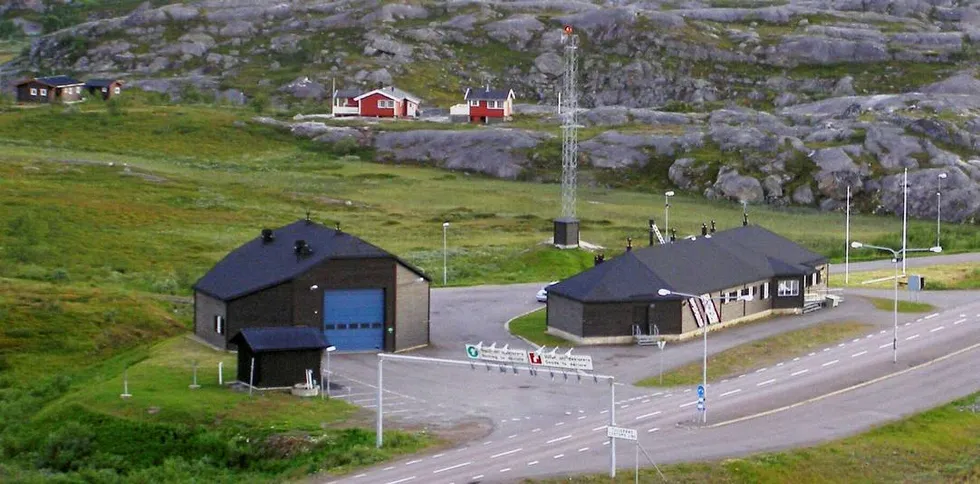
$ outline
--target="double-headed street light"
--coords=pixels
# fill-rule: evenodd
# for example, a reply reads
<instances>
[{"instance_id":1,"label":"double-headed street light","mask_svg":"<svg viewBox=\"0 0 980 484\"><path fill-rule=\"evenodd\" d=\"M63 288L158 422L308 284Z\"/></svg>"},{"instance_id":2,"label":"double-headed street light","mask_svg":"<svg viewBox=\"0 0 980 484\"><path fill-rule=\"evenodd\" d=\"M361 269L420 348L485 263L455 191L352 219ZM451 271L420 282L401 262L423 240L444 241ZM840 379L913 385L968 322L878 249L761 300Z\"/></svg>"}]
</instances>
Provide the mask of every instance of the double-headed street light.
<instances>
[{"instance_id":1,"label":"double-headed street light","mask_svg":"<svg viewBox=\"0 0 980 484\"><path fill-rule=\"evenodd\" d=\"M702 386L706 391L707 383L706 379L707 369L707 341L708 323L706 320L703 330L703 345L704 349L703 358L703 381ZM707 298L703 298L701 296L674 291L664 288L657 290L657 294L663 297L673 295L691 298L716 300L723 299L719 297ZM743 296L738 296L737 301L752 301L755 297L750 293ZM703 416L703 422L706 423L706 410Z\"/></svg>"},{"instance_id":2,"label":"double-headed street light","mask_svg":"<svg viewBox=\"0 0 980 484\"><path fill-rule=\"evenodd\" d=\"M944 172L938 174L937 181L937 239L936 246L941 246L941 242L940 238L941 232L941 200L942 180L947 178L947 174Z\"/></svg>"},{"instance_id":3,"label":"double-headed street light","mask_svg":"<svg viewBox=\"0 0 980 484\"><path fill-rule=\"evenodd\" d=\"M664 229L665 233L669 233L669 210L670 204L669 199L675 195L675 191L667 191L665 194L665 222Z\"/></svg>"},{"instance_id":4,"label":"double-headed street light","mask_svg":"<svg viewBox=\"0 0 980 484\"><path fill-rule=\"evenodd\" d=\"M885 251L892 253L895 271L894 274L894 311L893 350L893 363L897 363L897 342L898 320L898 292L899 264L905 257L904 252L921 251L928 251L936 253L942 252L942 248L937 246L926 249L913 249L895 250L890 248L864 244L857 241L851 242L851 247L856 248L867 248Z\"/></svg>"}]
</instances>

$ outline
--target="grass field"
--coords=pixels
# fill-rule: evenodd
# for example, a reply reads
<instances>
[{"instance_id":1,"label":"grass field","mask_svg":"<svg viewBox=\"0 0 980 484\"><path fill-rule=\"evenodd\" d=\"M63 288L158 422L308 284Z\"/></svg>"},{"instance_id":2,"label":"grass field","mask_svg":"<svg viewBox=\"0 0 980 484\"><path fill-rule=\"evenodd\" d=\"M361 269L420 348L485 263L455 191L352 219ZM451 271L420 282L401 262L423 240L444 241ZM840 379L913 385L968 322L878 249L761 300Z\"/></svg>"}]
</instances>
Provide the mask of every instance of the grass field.
<instances>
[{"instance_id":1,"label":"grass field","mask_svg":"<svg viewBox=\"0 0 980 484\"><path fill-rule=\"evenodd\" d=\"M871 326L863 323L848 321L844 322L821 324L787 332L741 345L709 356L707 368L709 381L715 381L740 374L753 369L763 367L793 356L799 355L826 345L867 333ZM699 361L664 372L662 386L691 385L702 382L703 364ZM634 383L639 386L661 386L659 373Z\"/></svg>"},{"instance_id":2,"label":"grass field","mask_svg":"<svg viewBox=\"0 0 980 484\"><path fill-rule=\"evenodd\" d=\"M919 313L932 311L936 309L933 305L922 302L916 302L900 299L898 300L898 312L903 313ZM894 299L882 298L867 298L877 309L885 311L894 311ZM901 296L908 296L908 293Z\"/></svg>"},{"instance_id":3,"label":"grass field","mask_svg":"<svg viewBox=\"0 0 980 484\"><path fill-rule=\"evenodd\" d=\"M810 484L837 482L858 483L980 483L980 393L906 419L882 426L853 437L813 447L777 453L768 453L713 462L660 466L669 483L721 483L725 484L792 483ZM633 469L620 469L614 481L606 475L592 475L567 478L522 481L526 483L551 484L633 483ZM653 468L640 470L640 482L648 483L663 482Z\"/></svg>"},{"instance_id":4,"label":"grass field","mask_svg":"<svg viewBox=\"0 0 980 484\"><path fill-rule=\"evenodd\" d=\"M925 290L967 290L980 288L980 263L966 263L953 265L939 265L908 269L908 274L920 275L925 277L926 283ZM894 270L879 271L857 272L850 274L850 284L844 285L844 276L840 274L831 274L830 283L831 287L882 288L892 288L894 283L890 280L868 284L863 284L864 281L880 279L894 276ZM905 288L899 289L906 292ZM899 280L907 280L903 278Z\"/></svg>"},{"instance_id":5,"label":"grass field","mask_svg":"<svg viewBox=\"0 0 980 484\"><path fill-rule=\"evenodd\" d=\"M518 318L510 322L509 328L511 333L524 338L540 346L563 346L567 347L574 344L565 339L546 333L546 311L541 309Z\"/></svg>"}]
</instances>

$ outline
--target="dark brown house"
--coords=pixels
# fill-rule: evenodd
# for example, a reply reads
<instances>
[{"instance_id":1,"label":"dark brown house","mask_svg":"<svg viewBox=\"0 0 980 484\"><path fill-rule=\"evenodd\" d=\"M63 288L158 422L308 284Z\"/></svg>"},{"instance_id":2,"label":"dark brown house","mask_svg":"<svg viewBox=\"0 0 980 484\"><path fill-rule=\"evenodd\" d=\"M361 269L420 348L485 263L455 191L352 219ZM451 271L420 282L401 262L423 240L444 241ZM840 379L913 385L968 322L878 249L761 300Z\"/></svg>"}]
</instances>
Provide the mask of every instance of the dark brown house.
<instances>
[{"instance_id":1,"label":"dark brown house","mask_svg":"<svg viewBox=\"0 0 980 484\"><path fill-rule=\"evenodd\" d=\"M44 103L63 102L68 103L81 101L84 83L66 76L54 76L50 77L34 78L17 84L16 89L18 102L29 103Z\"/></svg>"},{"instance_id":2,"label":"dark brown house","mask_svg":"<svg viewBox=\"0 0 980 484\"><path fill-rule=\"evenodd\" d=\"M100 95L103 100L107 100L114 96L120 95L121 93L123 83L119 80L111 79L91 79L86 81L84 86L90 95Z\"/></svg>"},{"instance_id":3,"label":"dark brown house","mask_svg":"<svg viewBox=\"0 0 980 484\"><path fill-rule=\"evenodd\" d=\"M581 344L630 343L636 335L658 334L667 339L679 339L701 333L706 326L716 327L776 314L801 312L805 305L807 293L816 293L825 286L827 277L827 259L759 226L744 226L699 237L629 251L548 288L547 307L547 331ZM713 301L672 295L660 296L660 289L718 299Z\"/></svg>"},{"instance_id":4,"label":"dark brown house","mask_svg":"<svg viewBox=\"0 0 980 484\"><path fill-rule=\"evenodd\" d=\"M272 328L245 328L238 332L231 340L238 348L237 371L237 380L258 389L279 388L292 388L296 383L305 383L307 370L312 371L315 382L320 380L322 351L329 346L322 333L314 328L304 327L274 327Z\"/></svg>"},{"instance_id":5,"label":"dark brown house","mask_svg":"<svg viewBox=\"0 0 980 484\"><path fill-rule=\"evenodd\" d=\"M274 230L265 229L253 239L226 256L195 284L195 333L213 345L233 350L232 337L244 328L261 327L307 326L323 332L327 340L340 351L403 351L429 345L429 278L418 269L395 256L346 232L329 228L308 220L301 220Z\"/></svg>"}]
</instances>

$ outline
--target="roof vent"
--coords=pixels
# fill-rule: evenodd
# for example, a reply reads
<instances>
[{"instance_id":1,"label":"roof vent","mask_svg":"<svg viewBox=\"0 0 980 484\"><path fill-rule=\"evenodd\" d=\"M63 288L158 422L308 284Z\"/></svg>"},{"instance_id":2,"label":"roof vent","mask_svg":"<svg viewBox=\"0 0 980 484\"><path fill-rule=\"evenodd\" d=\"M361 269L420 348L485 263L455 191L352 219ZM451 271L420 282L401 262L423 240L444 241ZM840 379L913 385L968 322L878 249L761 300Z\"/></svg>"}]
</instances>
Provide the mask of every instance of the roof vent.
<instances>
[{"instance_id":1,"label":"roof vent","mask_svg":"<svg viewBox=\"0 0 980 484\"><path fill-rule=\"evenodd\" d=\"M628 236L627 241L626 251L629 252L632 250L632 238Z\"/></svg>"},{"instance_id":2,"label":"roof vent","mask_svg":"<svg viewBox=\"0 0 980 484\"><path fill-rule=\"evenodd\" d=\"M716 224L714 220L711 220L710 223L710 233L712 233L712 234L716 232Z\"/></svg>"},{"instance_id":3,"label":"roof vent","mask_svg":"<svg viewBox=\"0 0 980 484\"><path fill-rule=\"evenodd\" d=\"M743 213L743 221L742 225L745 226L749 225L748 224L748 217L747 213Z\"/></svg>"},{"instance_id":4,"label":"roof vent","mask_svg":"<svg viewBox=\"0 0 980 484\"><path fill-rule=\"evenodd\" d=\"M272 230L267 228L261 229L261 237L264 244L267 244L273 242L275 238L274 234Z\"/></svg>"},{"instance_id":5,"label":"roof vent","mask_svg":"<svg viewBox=\"0 0 980 484\"><path fill-rule=\"evenodd\" d=\"M296 255L301 257L306 256L312 253L312 250L305 240L299 239L294 242L294 251Z\"/></svg>"},{"instance_id":6,"label":"roof vent","mask_svg":"<svg viewBox=\"0 0 980 484\"><path fill-rule=\"evenodd\" d=\"M335 235L339 235L342 233L341 226L340 222L336 222L335 227L336 232Z\"/></svg>"},{"instance_id":7,"label":"roof vent","mask_svg":"<svg viewBox=\"0 0 980 484\"><path fill-rule=\"evenodd\" d=\"M596 266L604 262L604 254L601 253L595 256L594 257L594 265Z\"/></svg>"},{"instance_id":8,"label":"roof vent","mask_svg":"<svg viewBox=\"0 0 980 484\"><path fill-rule=\"evenodd\" d=\"M704 236L706 236L708 232L708 228L707 228L706 224L702 223L701 231L701 235Z\"/></svg>"},{"instance_id":9,"label":"roof vent","mask_svg":"<svg viewBox=\"0 0 980 484\"><path fill-rule=\"evenodd\" d=\"M669 229L670 233L670 242L675 242L676 240L676 229L672 228Z\"/></svg>"}]
</instances>

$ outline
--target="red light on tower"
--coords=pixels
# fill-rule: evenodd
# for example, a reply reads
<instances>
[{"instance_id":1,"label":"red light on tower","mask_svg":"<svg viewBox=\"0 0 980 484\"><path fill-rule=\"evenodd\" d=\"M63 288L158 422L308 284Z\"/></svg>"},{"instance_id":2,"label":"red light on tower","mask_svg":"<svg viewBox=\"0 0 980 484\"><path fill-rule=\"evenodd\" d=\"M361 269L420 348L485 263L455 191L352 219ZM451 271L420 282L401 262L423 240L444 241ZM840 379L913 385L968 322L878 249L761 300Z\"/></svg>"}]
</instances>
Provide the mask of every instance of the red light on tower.
<instances>
[{"instance_id":1,"label":"red light on tower","mask_svg":"<svg viewBox=\"0 0 980 484\"><path fill-rule=\"evenodd\" d=\"M566 35L570 35L573 33L573 29L572 26L568 25L566 25L563 30Z\"/></svg>"}]
</instances>

